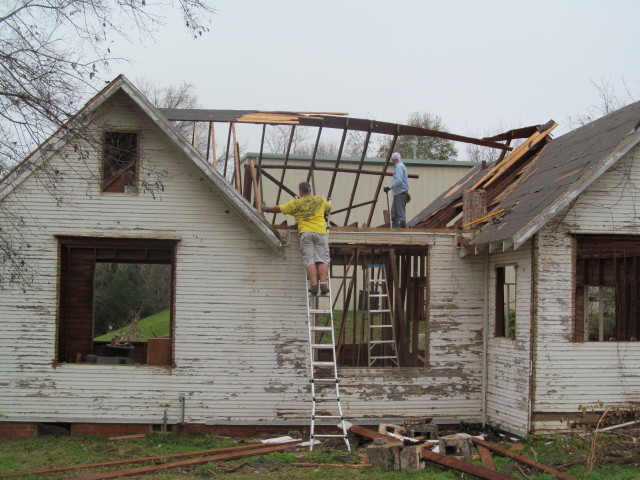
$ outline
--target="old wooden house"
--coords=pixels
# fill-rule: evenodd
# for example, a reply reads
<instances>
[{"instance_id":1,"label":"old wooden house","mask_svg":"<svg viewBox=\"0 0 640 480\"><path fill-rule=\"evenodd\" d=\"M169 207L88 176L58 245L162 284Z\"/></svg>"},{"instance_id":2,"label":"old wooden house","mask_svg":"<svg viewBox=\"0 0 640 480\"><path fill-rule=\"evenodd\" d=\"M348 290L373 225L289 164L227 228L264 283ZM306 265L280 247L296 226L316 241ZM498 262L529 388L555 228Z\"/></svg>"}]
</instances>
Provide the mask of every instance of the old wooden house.
<instances>
[{"instance_id":1,"label":"old wooden house","mask_svg":"<svg viewBox=\"0 0 640 480\"><path fill-rule=\"evenodd\" d=\"M198 150L171 124L176 120L272 123L358 129L392 135L438 135L504 150L496 165L478 166L412 220L410 229L333 227L330 234L333 280L341 279L337 348L344 415L354 423L390 422L407 417L433 417L435 423L488 422L519 434L567 427L567 419L579 421L579 405L636 401L640 395L637 297L635 187L637 173L640 105L635 104L553 141L550 125L513 131L490 139L474 139L384 123L319 115L216 111L164 111L156 108L124 77L118 77L84 107L66 128L58 132L0 182L3 239L9 247L2 266L0 361L0 435L33 436L41 424L67 425L73 433L143 432L162 427L240 429L304 427L309 418L309 357L305 283L297 236L293 227L275 225L260 212L260 165L229 176ZM150 269L168 285L166 333L114 344L98 330L98 272L128 265ZM362 316L364 270L371 263L387 265L393 295L398 363L372 366L366 363L366 326ZM386 158L372 202L345 206L368 209L371 220L390 157ZM528 138L508 155L510 139ZM292 189L281 183L277 186L290 195Z\"/></svg>"}]
</instances>

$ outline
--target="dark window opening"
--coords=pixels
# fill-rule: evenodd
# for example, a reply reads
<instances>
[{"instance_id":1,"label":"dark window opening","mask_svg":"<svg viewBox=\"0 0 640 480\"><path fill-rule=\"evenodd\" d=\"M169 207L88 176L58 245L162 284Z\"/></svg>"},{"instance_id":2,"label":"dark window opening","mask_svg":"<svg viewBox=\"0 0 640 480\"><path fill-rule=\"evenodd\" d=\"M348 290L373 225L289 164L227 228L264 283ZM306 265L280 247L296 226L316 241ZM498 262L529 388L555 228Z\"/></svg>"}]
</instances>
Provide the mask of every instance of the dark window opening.
<instances>
[{"instance_id":1,"label":"dark window opening","mask_svg":"<svg viewBox=\"0 0 640 480\"><path fill-rule=\"evenodd\" d=\"M501 266L496 268L496 326L495 333L496 337L504 337L514 339L516 334L516 269L514 265Z\"/></svg>"},{"instance_id":2,"label":"dark window opening","mask_svg":"<svg viewBox=\"0 0 640 480\"><path fill-rule=\"evenodd\" d=\"M175 241L167 240L72 238L60 238L61 250L60 302L58 329L58 351L57 358L59 362L87 363L172 365L172 349Z\"/></svg>"},{"instance_id":3,"label":"dark window opening","mask_svg":"<svg viewBox=\"0 0 640 480\"><path fill-rule=\"evenodd\" d=\"M637 341L640 329L640 237L628 235L577 235L576 240L575 299L575 341Z\"/></svg>"},{"instance_id":4,"label":"dark window opening","mask_svg":"<svg viewBox=\"0 0 640 480\"><path fill-rule=\"evenodd\" d=\"M138 149L137 147L137 133L133 132L105 132L104 139L103 173L102 182L102 191L114 193L134 193L138 190L136 186L137 174Z\"/></svg>"}]
</instances>

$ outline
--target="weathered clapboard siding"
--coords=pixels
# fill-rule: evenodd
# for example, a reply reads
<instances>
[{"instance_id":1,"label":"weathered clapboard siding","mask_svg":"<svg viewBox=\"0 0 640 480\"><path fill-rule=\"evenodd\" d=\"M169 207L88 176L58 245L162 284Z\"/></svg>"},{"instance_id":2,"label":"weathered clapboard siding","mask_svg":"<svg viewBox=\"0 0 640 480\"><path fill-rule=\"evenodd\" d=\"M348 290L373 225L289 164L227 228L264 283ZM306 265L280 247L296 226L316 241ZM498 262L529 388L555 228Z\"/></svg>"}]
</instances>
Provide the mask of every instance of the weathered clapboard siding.
<instances>
[{"instance_id":1,"label":"weathered clapboard siding","mask_svg":"<svg viewBox=\"0 0 640 480\"><path fill-rule=\"evenodd\" d=\"M423 244L428 247L429 302L428 329L429 353L429 368L389 368L385 369L341 368L341 393L346 405L345 414L352 418L398 417L431 415L442 421L479 420L481 416L481 403L482 303L482 261L476 258L460 259L455 235L412 231L389 233L382 231L356 233L332 229L331 242L342 243L357 239L363 243L399 243Z\"/></svg>"},{"instance_id":2,"label":"weathered clapboard siding","mask_svg":"<svg viewBox=\"0 0 640 480\"><path fill-rule=\"evenodd\" d=\"M487 420L516 433L524 434L528 431L529 413L529 381L531 366L531 297L532 265L530 244L526 244L515 252L495 253L490 256L488 277L489 281L489 313L487 403ZM516 331L514 339L496 336L496 266L514 265L516 269Z\"/></svg>"},{"instance_id":3,"label":"weathered clapboard siding","mask_svg":"<svg viewBox=\"0 0 640 480\"><path fill-rule=\"evenodd\" d=\"M539 271L537 315L537 338L535 378L534 413L577 413L579 406L594 405L598 402L612 403L640 401L640 342L573 342L574 316L573 312L574 276L575 269L570 232L640 234L637 214L640 204L635 186L640 184L640 149L636 147L581 194L573 206L559 216L558 222L546 226L537 236ZM560 422L540 420L533 427L538 430L567 427Z\"/></svg>"},{"instance_id":4,"label":"weathered clapboard siding","mask_svg":"<svg viewBox=\"0 0 640 480\"><path fill-rule=\"evenodd\" d=\"M153 198L150 194L128 195L101 195L95 174L100 169L99 156L94 154L89 162L72 166L59 160L53 160L65 180L58 185L65 203L58 205L40 188L35 175L24 182L6 201L18 213L24 213L31 263L38 272L35 285L22 296L17 288L3 291L0 309L4 333L0 342L0 360L3 372L0 419L54 421L161 422L165 408L172 422L179 420L179 395L185 395L187 421L200 423L233 420L241 422L277 421L283 409L291 418L307 418L306 315L303 295L291 295L294 291L304 292L304 276L296 249L287 247L284 257L276 256L260 238L253 234L195 168L187 164L144 119L137 110L121 98L110 101L96 121L105 121L121 128L141 129L142 162L152 159L155 169L166 171L165 189ZM98 235L181 239L177 251L174 347L176 368L168 369L159 367L65 364L54 366L56 336L58 249L56 235Z\"/></svg>"},{"instance_id":5,"label":"weathered clapboard siding","mask_svg":"<svg viewBox=\"0 0 640 480\"><path fill-rule=\"evenodd\" d=\"M162 134L124 95L117 94L103 105L94 119L95 124L139 131L142 174L154 182L159 172L165 189L133 195L99 193L100 154L94 152L85 162L70 149L59 151L50 164L61 173L56 187L63 202L58 203L40 186L47 179L36 172L4 199L4 206L25 219L16 241L37 274L24 295L16 285L0 292L0 317L4 326L0 342L0 420L70 422L128 422L161 423L166 410L170 423L181 421L180 395L186 396L186 421L193 424L307 422L309 417L308 355L304 277L296 234L288 230L280 232L291 240L280 257L240 219L215 187L193 165L171 147ZM56 235L177 239L175 291L174 368L56 363L59 253ZM460 259L454 234L415 233L415 238L429 247L430 302L429 313L430 369L341 369L343 381L341 390L345 415L354 419L433 415L444 421L478 420L481 414L482 290L482 262L476 258ZM12 228L8 218L1 218L0 225L6 231Z\"/></svg>"}]
</instances>

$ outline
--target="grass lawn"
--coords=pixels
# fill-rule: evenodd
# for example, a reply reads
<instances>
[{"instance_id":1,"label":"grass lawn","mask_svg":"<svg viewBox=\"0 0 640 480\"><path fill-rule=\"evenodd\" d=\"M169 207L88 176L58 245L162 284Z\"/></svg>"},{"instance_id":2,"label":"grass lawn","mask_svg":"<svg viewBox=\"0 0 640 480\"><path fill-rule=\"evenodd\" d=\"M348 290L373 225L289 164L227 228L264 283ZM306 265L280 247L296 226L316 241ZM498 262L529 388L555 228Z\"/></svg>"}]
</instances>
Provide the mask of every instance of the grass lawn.
<instances>
[{"instance_id":1,"label":"grass lawn","mask_svg":"<svg viewBox=\"0 0 640 480\"><path fill-rule=\"evenodd\" d=\"M112 440L96 437L61 437L49 436L28 440L0 441L0 474L11 472L156 456L241 445L248 443L251 439L233 438L204 435L152 434L143 439ZM361 464L360 454L368 444L363 444L350 453L342 446L333 448L321 446L313 452L299 448L291 448L290 451L178 469L164 470L135 478L171 479L175 478L184 479L221 478L253 480L257 478L290 479L366 479L380 480L393 479L456 480L476 478L447 468L428 463L426 469L412 472L382 471L368 467L354 469L327 466L297 467L289 464L296 463L342 464ZM504 448L513 449L519 454L559 469L579 480L636 480L640 478L640 446L633 435L599 435L592 451L592 434L581 435L532 436L517 444L503 443ZM547 480L555 478L524 466L518 466L511 459L494 455L497 470L519 479ZM25 478L71 478L109 470L102 468L89 470L76 470L48 476L29 476ZM590 472L587 466L587 460L592 452L597 462ZM121 465L116 469L122 469L152 464Z\"/></svg>"},{"instance_id":2,"label":"grass lawn","mask_svg":"<svg viewBox=\"0 0 640 480\"><path fill-rule=\"evenodd\" d=\"M136 326L129 325L100 336L94 338L94 341L110 341L116 333L120 334L123 338L127 338L126 332L132 331L132 335L129 341L146 341L150 338L162 337L170 335L170 312L168 308L158 313L139 320Z\"/></svg>"}]
</instances>

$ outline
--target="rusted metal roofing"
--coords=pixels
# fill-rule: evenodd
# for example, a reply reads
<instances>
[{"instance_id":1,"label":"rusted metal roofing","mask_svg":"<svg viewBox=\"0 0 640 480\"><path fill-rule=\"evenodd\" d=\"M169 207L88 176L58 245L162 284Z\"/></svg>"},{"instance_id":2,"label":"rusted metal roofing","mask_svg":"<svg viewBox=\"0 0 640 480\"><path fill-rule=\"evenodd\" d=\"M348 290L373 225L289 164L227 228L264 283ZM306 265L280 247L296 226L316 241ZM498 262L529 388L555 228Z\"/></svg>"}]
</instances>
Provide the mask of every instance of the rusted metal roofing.
<instances>
[{"instance_id":1,"label":"rusted metal roofing","mask_svg":"<svg viewBox=\"0 0 640 480\"><path fill-rule=\"evenodd\" d=\"M522 160L511 173L501 166L509 165L510 159L517 155L517 149L504 159L484 170L479 167L474 168L462 179L409 222L410 226L436 228L435 220L443 219L449 220L462 209L461 197L464 190L486 188L489 195L489 213L504 209L504 212L489 218L480 228L469 243L478 246L495 242L512 242L516 249L577 196L621 157L640 141L640 102L636 102L591 123L550 141L537 150L532 149L521 156ZM523 144L527 149L534 134Z\"/></svg>"}]
</instances>

